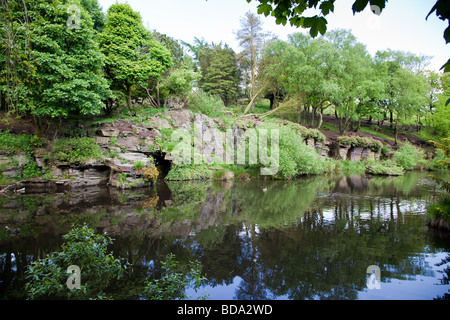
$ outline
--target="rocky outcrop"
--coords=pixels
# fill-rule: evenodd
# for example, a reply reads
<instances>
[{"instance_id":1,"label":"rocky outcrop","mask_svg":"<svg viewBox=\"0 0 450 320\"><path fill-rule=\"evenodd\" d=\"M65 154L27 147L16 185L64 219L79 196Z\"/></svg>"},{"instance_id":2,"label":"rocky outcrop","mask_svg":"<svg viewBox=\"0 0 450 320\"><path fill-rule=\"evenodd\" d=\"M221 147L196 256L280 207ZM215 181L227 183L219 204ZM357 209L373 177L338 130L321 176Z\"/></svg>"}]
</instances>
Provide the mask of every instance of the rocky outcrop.
<instances>
[{"instance_id":1,"label":"rocky outcrop","mask_svg":"<svg viewBox=\"0 0 450 320\"><path fill-rule=\"evenodd\" d=\"M377 141L370 139L355 137L340 137L336 142L331 145L330 152L330 157L337 159L355 161L378 160L380 159L381 153L380 151L382 146Z\"/></svg>"}]
</instances>

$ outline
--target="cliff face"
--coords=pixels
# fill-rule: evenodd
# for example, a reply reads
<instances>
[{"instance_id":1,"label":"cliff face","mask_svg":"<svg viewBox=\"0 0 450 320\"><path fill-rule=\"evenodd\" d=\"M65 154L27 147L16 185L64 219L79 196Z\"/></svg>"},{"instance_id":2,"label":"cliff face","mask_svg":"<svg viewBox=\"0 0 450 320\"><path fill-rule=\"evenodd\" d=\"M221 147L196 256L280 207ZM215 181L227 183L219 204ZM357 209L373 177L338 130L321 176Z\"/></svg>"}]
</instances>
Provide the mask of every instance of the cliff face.
<instances>
[{"instance_id":1,"label":"cliff face","mask_svg":"<svg viewBox=\"0 0 450 320\"><path fill-rule=\"evenodd\" d=\"M19 179L27 163L31 161L37 169L47 173L47 178L39 177L17 181L10 189L33 191L45 191L99 185L107 185L115 187L127 188L142 187L149 184L143 177L142 168L150 164L155 165L160 172L160 176L164 177L170 169L172 159L167 147L170 142L172 133L176 130L184 130L180 132L192 132L195 120L202 127L218 131L223 124L219 119L213 119L203 115L195 114L188 110L176 109L163 112L147 119L141 123L124 120L102 123L95 129L85 129L86 134L101 148L101 158L79 162L51 160L54 149L54 143L50 143L34 149L32 153L13 152L0 150L0 172L3 176L12 181Z\"/></svg>"},{"instance_id":2,"label":"cliff face","mask_svg":"<svg viewBox=\"0 0 450 320\"><path fill-rule=\"evenodd\" d=\"M93 140L96 148L100 148L100 156L95 159L83 161L64 161L52 159L51 153L55 153L54 141L35 149L30 153L2 153L0 148L0 171L6 178L17 180L27 162L33 162L37 169L48 174L36 178L19 180L14 186L15 190L26 188L27 191L46 191L97 185L101 187L105 185L122 188L134 188L147 186L151 182L143 177L143 169L149 165L154 166L159 170L159 178L164 178L171 168L174 160L172 150L178 142L180 137L193 136L201 133L201 146L199 152L205 156L205 161L210 160L211 155L216 156L213 152L226 141L226 131L231 129L232 135L238 139L247 130L257 127L264 122L256 116L245 118L232 117L232 122L225 124L221 118L212 118L202 114L198 114L186 109L171 109L147 118L141 122L122 120L101 123L89 128L83 128L83 133ZM380 152L374 152L367 148L342 144L338 141L330 142L318 130L306 128L294 123L283 120L277 124L295 126L301 133L305 143L316 150L323 157L355 161L376 160L380 159Z\"/></svg>"}]
</instances>

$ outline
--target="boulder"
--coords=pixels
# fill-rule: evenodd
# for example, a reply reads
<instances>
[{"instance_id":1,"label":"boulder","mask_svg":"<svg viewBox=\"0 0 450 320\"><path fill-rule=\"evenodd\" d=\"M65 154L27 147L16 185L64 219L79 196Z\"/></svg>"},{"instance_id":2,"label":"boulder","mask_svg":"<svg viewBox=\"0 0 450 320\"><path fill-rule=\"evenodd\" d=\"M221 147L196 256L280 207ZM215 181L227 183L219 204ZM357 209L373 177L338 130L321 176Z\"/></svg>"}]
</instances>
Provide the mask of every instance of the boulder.
<instances>
[{"instance_id":1,"label":"boulder","mask_svg":"<svg viewBox=\"0 0 450 320\"><path fill-rule=\"evenodd\" d=\"M98 129L97 134L103 137L115 137L119 136L120 131L114 128L100 128L102 129Z\"/></svg>"},{"instance_id":2,"label":"boulder","mask_svg":"<svg viewBox=\"0 0 450 320\"><path fill-rule=\"evenodd\" d=\"M194 116L191 110L184 110L180 109L182 110L171 110L164 112L164 116L171 121L172 125L174 128L185 129L190 130L192 127L192 123Z\"/></svg>"},{"instance_id":3,"label":"boulder","mask_svg":"<svg viewBox=\"0 0 450 320\"><path fill-rule=\"evenodd\" d=\"M124 160L129 164L130 164L134 165L136 162L141 161L144 166L149 164L150 160L145 154L136 152L127 152L125 153L119 153L117 157L120 159Z\"/></svg>"},{"instance_id":4,"label":"boulder","mask_svg":"<svg viewBox=\"0 0 450 320\"><path fill-rule=\"evenodd\" d=\"M171 128L170 124L167 119L156 117L151 117L147 119L148 125L149 126L152 128L158 129L159 130L164 129Z\"/></svg>"},{"instance_id":5,"label":"boulder","mask_svg":"<svg viewBox=\"0 0 450 320\"><path fill-rule=\"evenodd\" d=\"M339 155L340 159L345 160L347 160L350 147L346 146L341 146L340 144L339 149Z\"/></svg>"},{"instance_id":6,"label":"boulder","mask_svg":"<svg viewBox=\"0 0 450 320\"><path fill-rule=\"evenodd\" d=\"M351 148L349 155L349 160L354 161L361 161L362 157L363 149L365 148L357 147L353 147L355 148Z\"/></svg>"}]
</instances>

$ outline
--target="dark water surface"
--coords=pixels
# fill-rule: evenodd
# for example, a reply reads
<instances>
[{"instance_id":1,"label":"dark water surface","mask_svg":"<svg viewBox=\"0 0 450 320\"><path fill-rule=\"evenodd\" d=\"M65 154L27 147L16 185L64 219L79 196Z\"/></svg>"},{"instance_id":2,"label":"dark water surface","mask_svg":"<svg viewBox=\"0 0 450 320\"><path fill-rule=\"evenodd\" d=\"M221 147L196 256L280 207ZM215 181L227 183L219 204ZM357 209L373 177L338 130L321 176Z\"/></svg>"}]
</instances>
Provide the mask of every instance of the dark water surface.
<instances>
[{"instance_id":1,"label":"dark water surface","mask_svg":"<svg viewBox=\"0 0 450 320\"><path fill-rule=\"evenodd\" d=\"M374 299L450 299L450 238L446 235L427 229L425 222L426 205L437 198L440 191L425 173L410 173L402 177L321 177L305 178L294 181L210 182L160 182L155 188L127 191L105 188L92 188L56 194L26 194L0 198L0 299L26 299L24 272L29 263L53 251L59 251L62 240L61 236L69 231L72 225L85 223L99 232L106 232L116 240L111 249L116 257L124 258L133 265L133 277L128 278L111 290L117 299L139 299L145 278L158 276L161 272L159 263L168 253L174 253L182 266L193 260L199 260L207 281L199 295L208 294L210 299L344 299L351 300ZM20 234L13 236L5 230L5 226L20 229ZM190 296L195 300L197 293L189 291ZM378 277L369 273L377 268Z\"/></svg>"}]
</instances>

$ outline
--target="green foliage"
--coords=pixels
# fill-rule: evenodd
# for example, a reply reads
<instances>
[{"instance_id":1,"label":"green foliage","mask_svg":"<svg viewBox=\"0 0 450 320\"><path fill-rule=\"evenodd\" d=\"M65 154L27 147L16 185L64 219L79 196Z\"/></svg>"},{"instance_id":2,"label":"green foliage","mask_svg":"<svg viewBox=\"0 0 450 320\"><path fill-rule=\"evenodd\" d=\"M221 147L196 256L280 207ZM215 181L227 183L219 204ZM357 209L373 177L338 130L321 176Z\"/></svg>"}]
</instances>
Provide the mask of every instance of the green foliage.
<instances>
[{"instance_id":1,"label":"green foliage","mask_svg":"<svg viewBox=\"0 0 450 320\"><path fill-rule=\"evenodd\" d=\"M210 179L212 176L212 172L207 166L203 165L174 165L165 178L167 180L180 181L197 180L201 180Z\"/></svg>"},{"instance_id":2,"label":"green foliage","mask_svg":"<svg viewBox=\"0 0 450 320\"><path fill-rule=\"evenodd\" d=\"M13 154L13 153L22 151L26 153L30 156L34 148L38 148L43 146L43 144L39 137L35 135L22 134L20 135L14 135L7 131L0 131L0 150L4 150L9 154Z\"/></svg>"},{"instance_id":3,"label":"green foliage","mask_svg":"<svg viewBox=\"0 0 450 320\"><path fill-rule=\"evenodd\" d=\"M302 135L298 132L288 127L280 128L279 147L279 170L277 175L283 178L293 178L299 175L319 174L325 172L325 161L314 149L304 143Z\"/></svg>"},{"instance_id":4,"label":"green foliage","mask_svg":"<svg viewBox=\"0 0 450 320\"><path fill-rule=\"evenodd\" d=\"M406 170L413 170L417 166L426 164L422 152L420 151L411 144L407 143L399 148L396 152L393 159L396 164L400 166Z\"/></svg>"},{"instance_id":5,"label":"green foliage","mask_svg":"<svg viewBox=\"0 0 450 320\"><path fill-rule=\"evenodd\" d=\"M438 161L439 164L446 167L448 171L449 168L450 170L450 138L445 138L447 139L443 139L443 143L440 143L432 141L437 149L436 151L442 153L443 159L439 160ZM450 182L442 179L434 175L431 177L448 193L450 193Z\"/></svg>"},{"instance_id":6,"label":"green foliage","mask_svg":"<svg viewBox=\"0 0 450 320\"><path fill-rule=\"evenodd\" d=\"M437 203L430 205L427 209L429 216L433 219L442 219L445 221L450 223L450 182L443 179L435 175L432 175L431 178L446 192ZM437 153L438 152L442 155L442 159L438 159L437 162L440 166L445 167L446 170L450 169L450 139L446 138L447 139L443 139L443 143L440 143L432 141L437 149Z\"/></svg>"},{"instance_id":7,"label":"green foliage","mask_svg":"<svg viewBox=\"0 0 450 320\"><path fill-rule=\"evenodd\" d=\"M57 140L54 147L53 152L49 156L49 160L54 161L66 161L72 163L82 163L92 159L97 160L102 159L102 154L100 146L96 143L95 139L86 137L78 137L80 138L63 139Z\"/></svg>"},{"instance_id":8,"label":"green foliage","mask_svg":"<svg viewBox=\"0 0 450 320\"><path fill-rule=\"evenodd\" d=\"M190 93L192 89L199 79L199 74L193 70L183 65L181 67L171 71L169 75L163 79L159 85L160 93L166 97L166 100L171 97L176 97L181 99L185 99Z\"/></svg>"},{"instance_id":9,"label":"green foliage","mask_svg":"<svg viewBox=\"0 0 450 320\"><path fill-rule=\"evenodd\" d=\"M222 100L216 96L212 95L201 90L197 92L192 93L189 97L189 108L194 112L204 114L210 117L219 117L223 116L224 112L224 106Z\"/></svg>"},{"instance_id":10,"label":"green foliage","mask_svg":"<svg viewBox=\"0 0 450 320\"><path fill-rule=\"evenodd\" d=\"M431 128L432 128L434 132L433 133L437 134L439 137L448 138L450 137L450 105L446 105L442 102L437 106L436 111L431 117Z\"/></svg>"},{"instance_id":11,"label":"green foliage","mask_svg":"<svg viewBox=\"0 0 450 320\"><path fill-rule=\"evenodd\" d=\"M432 160L429 163L426 169L430 171L445 172L449 170L449 166L448 165L445 161L446 159L445 154L441 151L436 151L436 153Z\"/></svg>"},{"instance_id":12,"label":"green foliage","mask_svg":"<svg viewBox=\"0 0 450 320\"><path fill-rule=\"evenodd\" d=\"M435 203L431 204L427 207L427 213L428 219L433 219L437 220L441 219L445 221L450 223L450 196L446 195L447 196L443 196L440 200Z\"/></svg>"},{"instance_id":13,"label":"green foliage","mask_svg":"<svg viewBox=\"0 0 450 320\"><path fill-rule=\"evenodd\" d=\"M342 145L357 147L367 148L375 152L379 152L383 147L383 144L379 141L371 138L355 136L340 136L342 137L338 137L337 141Z\"/></svg>"},{"instance_id":14,"label":"green foliage","mask_svg":"<svg viewBox=\"0 0 450 320\"><path fill-rule=\"evenodd\" d=\"M26 270L26 289L30 299L90 299L95 298L99 299L104 298L104 291L110 284L113 279L117 279L121 277L126 269L126 265L123 265L120 260L114 258L113 254L108 252L108 246L112 244L112 239L106 235L96 235L93 230L85 226L74 228L62 238L66 241L62 246L60 251L49 254L46 258L37 260L31 263ZM69 275L65 272L70 265L77 265L81 270L81 289L77 289L69 290L65 284Z\"/></svg>"},{"instance_id":15,"label":"green foliage","mask_svg":"<svg viewBox=\"0 0 450 320\"><path fill-rule=\"evenodd\" d=\"M288 20L291 26L300 27L308 29L312 37L316 37L320 31L323 36L327 29L327 21L325 16L334 11L334 1L330 0L316 1L318 0L293 0L273 1L259 0L260 4L258 6L258 13L267 16L270 14L274 16L277 24L287 25ZM319 8L323 14L310 17L306 17L301 14L307 9L317 8L317 7L320 2ZM361 2L357 0L356 2Z\"/></svg>"},{"instance_id":16,"label":"green foliage","mask_svg":"<svg viewBox=\"0 0 450 320\"><path fill-rule=\"evenodd\" d=\"M162 273L160 278L148 281L144 290L143 297L152 300L185 300L189 298L186 292L187 289L191 287L197 292L205 278L201 274L201 265L197 262L189 262L189 272L181 272L177 270L179 266L179 262L175 260L175 255L169 253L161 264ZM201 299L207 298L206 296L202 296Z\"/></svg>"},{"instance_id":17,"label":"green foliage","mask_svg":"<svg viewBox=\"0 0 450 320\"><path fill-rule=\"evenodd\" d=\"M149 80L160 80L162 75L168 68L172 67L171 54L161 43L151 38L151 34L143 25L141 17L139 13L132 10L130 4L121 4L117 3L110 6L108 10L104 29L99 35L98 40L101 52L105 55L105 69L108 76L112 81L113 88L120 90L127 96L127 105L131 112L131 95L133 86L139 85L146 87Z\"/></svg>"},{"instance_id":18,"label":"green foliage","mask_svg":"<svg viewBox=\"0 0 450 320\"><path fill-rule=\"evenodd\" d=\"M95 41L95 32L90 14L76 1L47 0L43 1L32 0L27 2L27 15L30 21L24 31L17 34L16 43L23 68L21 66L16 79L16 103L13 107L16 112L32 114L38 119L36 124L42 129L41 119L67 117L72 113L85 115L98 114L104 105L102 101L110 96L108 84L102 73L103 58ZM68 7L72 4L78 5L80 12L80 18L77 22L79 27L73 28L67 27L68 15ZM21 6L10 6L20 11ZM19 11L12 14L23 14Z\"/></svg>"},{"instance_id":19,"label":"green foliage","mask_svg":"<svg viewBox=\"0 0 450 320\"><path fill-rule=\"evenodd\" d=\"M375 175L383 175L396 176L400 176L404 174L404 169L396 164L396 163L390 160L385 160L387 161L379 161L371 162L367 167L366 172Z\"/></svg>"},{"instance_id":20,"label":"green foliage","mask_svg":"<svg viewBox=\"0 0 450 320\"><path fill-rule=\"evenodd\" d=\"M22 174L22 179L29 179L37 177L39 177L42 175L42 171L41 170L34 161L30 161L25 164Z\"/></svg>"},{"instance_id":21,"label":"green foliage","mask_svg":"<svg viewBox=\"0 0 450 320\"><path fill-rule=\"evenodd\" d=\"M302 135L304 139L309 139L311 138L315 140L315 142L324 142L326 139L325 135L322 133L317 129L310 129L304 128L307 130L302 131Z\"/></svg>"},{"instance_id":22,"label":"green foliage","mask_svg":"<svg viewBox=\"0 0 450 320\"><path fill-rule=\"evenodd\" d=\"M236 96L239 79L239 71L235 51L226 45L222 49L222 46L213 44L206 47L203 47L199 49L198 57L201 68L202 75L200 83L200 87L205 91L213 95L216 95L220 97L225 105L229 105L231 102L236 100Z\"/></svg>"},{"instance_id":23,"label":"green foliage","mask_svg":"<svg viewBox=\"0 0 450 320\"><path fill-rule=\"evenodd\" d=\"M343 160L342 159L334 161L334 165L330 165L329 171L334 172L336 172L346 174L364 174L366 171L366 163L361 161L357 161Z\"/></svg>"}]
</instances>

